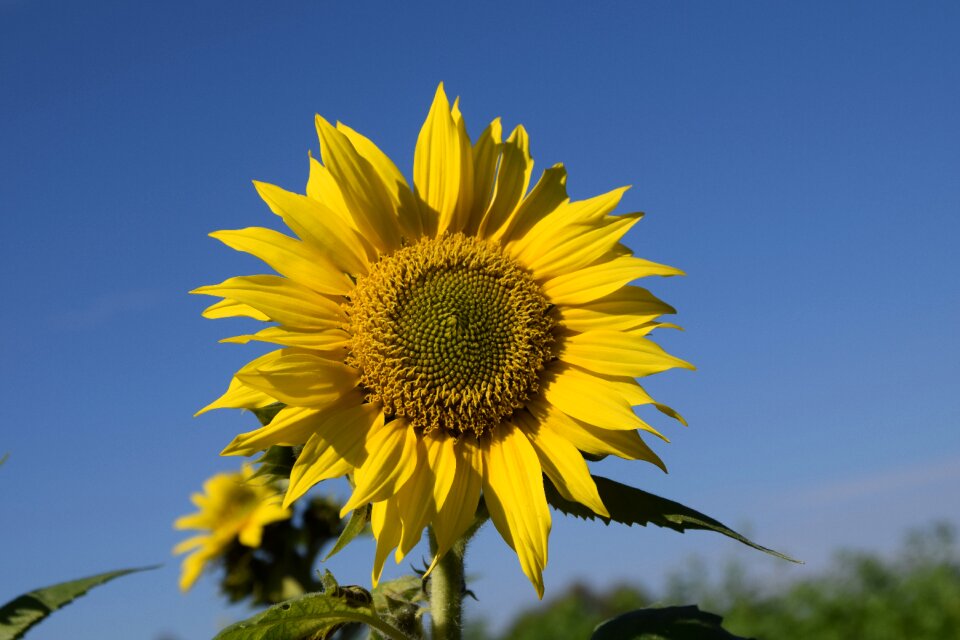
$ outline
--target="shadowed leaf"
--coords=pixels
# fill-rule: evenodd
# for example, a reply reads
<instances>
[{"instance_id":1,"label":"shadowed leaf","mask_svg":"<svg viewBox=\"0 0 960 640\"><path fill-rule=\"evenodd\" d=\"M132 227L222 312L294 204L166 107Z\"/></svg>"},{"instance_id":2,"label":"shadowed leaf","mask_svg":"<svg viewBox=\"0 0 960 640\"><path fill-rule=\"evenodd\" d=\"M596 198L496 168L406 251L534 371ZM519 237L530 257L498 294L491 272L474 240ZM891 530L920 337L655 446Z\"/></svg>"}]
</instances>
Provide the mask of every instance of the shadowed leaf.
<instances>
[{"instance_id":1,"label":"shadowed leaf","mask_svg":"<svg viewBox=\"0 0 960 640\"><path fill-rule=\"evenodd\" d=\"M700 611L696 605L646 609L636 610L613 618L598 625L590 640L749 640L729 633L721 627L722 618L716 614Z\"/></svg>"},{"instance_id":2,"label":"shadowed leaf","mask_svg":"<svg viewBox=\"0 0 960 640\"><path fill-rule=\"evenodd\" d=\"M335 545L323 559L325 561L329 559L344 548L363 531L369 519L369 505L365 505L354 510L347 524L341 533Z\"/></svg>"},{"instance_id":3,"label":"shadowed leaf","mask_svg":"<svg viewBox=\"0 0 960 640\"><path fill-rule=\"evenodd\" d=\"M567 500L561 496L550 482L545 480L547 501L555 508L567 514L586 519L599 519L609 524L610 520L629 525L637 524L643 526L649 523L683 533L687 530L705 530L720 533L751 547L777 557L796 563L801 562L786 555L755 543L713 518L678 503L600 476L594 476L599 495L610 514L610 518L600 516L579 503Z\"/></svg>"},{"instance_id":4,"label":"shadowed leaf","mask_svg":"<svg viewBox=\"0 0 960 640\"><path fill-rule=\"evenodd\" d=\"M109 572L41 588L20 596L0 607L0 640L15 640L23 637L26 631L54 612L86 593L91 589L114 579L131 573L153 569L157 567L144 567Z\"/></svg>"},{"instance_id":5,"label":"shadowed leaf","mask_svg":"<svg viewBox=\"0 0 960 640\"><path fill-rule=\"evenodd\" d=\"M311 593L276 605L253 617L225 628L213 640L233 640L326 639L348 622L366 624L386 638L406 640L407 636L381 619L370 600L354 597L350 587L340 587L328 593Z\"/></svg>"}]
</instances>

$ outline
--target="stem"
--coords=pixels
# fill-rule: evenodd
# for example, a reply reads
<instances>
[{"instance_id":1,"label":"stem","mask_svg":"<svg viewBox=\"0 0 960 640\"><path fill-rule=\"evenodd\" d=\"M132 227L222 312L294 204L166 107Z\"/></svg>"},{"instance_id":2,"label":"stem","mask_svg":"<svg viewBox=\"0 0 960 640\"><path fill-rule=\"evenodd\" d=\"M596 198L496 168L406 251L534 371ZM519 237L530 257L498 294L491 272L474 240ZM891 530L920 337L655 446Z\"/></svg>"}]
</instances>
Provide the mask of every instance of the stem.
<instances>
[{"instance_id":1,"label":"stem","mask_svg":"<svg viewBox=\"0 0 960 640\"><path fill-rule=\"evenodd\" d=\"M448 552L439 560L430 577L430 597L432 624L432 640L460 640L462 636L462 606L465 588L464 577L464 557L468 537L464 536L458 540ZM431 528L429 535L431 550L434 554L438 551L435 536Z\"/></svg>"}]
</instances>

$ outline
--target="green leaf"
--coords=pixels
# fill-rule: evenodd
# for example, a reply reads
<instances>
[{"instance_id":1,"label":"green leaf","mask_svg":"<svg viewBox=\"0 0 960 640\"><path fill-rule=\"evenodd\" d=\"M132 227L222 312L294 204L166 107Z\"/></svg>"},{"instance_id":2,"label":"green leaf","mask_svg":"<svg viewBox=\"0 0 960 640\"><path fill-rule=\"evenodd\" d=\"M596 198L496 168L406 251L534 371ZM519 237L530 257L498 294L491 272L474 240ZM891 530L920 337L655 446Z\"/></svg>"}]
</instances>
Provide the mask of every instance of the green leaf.
<instances>
[{"instance_id":1,"label":"green leaf","mask_svg":"<svg viewBox=\"0 0 960 640\"><path fill-rule=\"evenodd\" d=\"M392 624L410 636L418 638L423 638L422 617L427 610L418 603L427 603L427 597L424 591L422 578L414 575L407 575L390 581L382 582L372 590L373 601L378 611L382 612L385 618Z\"/></svg>"},{"instance_id":2,"label":"green leaf","mask_svg":"<svg viewBox=\"0 0 960 640\"><path fill-rule=\"evenodd\" d=\"M8 459L10 454L8 452L1 457L0 458L0 466L2 466Z\"/></svg>"},{"instance_id":3,"label":"green leaf","mask_svg":"<svg viewBox=\"0 0 960 640\"><path fill-rule=\"evenodd\" d=\"M407 575L393 580L380 582L372 591L374 601L378 608L387 608L389 604L387 598L397 599L412 603L425 602L427 601L422 577L413 575Z\"/></svg>"},{"instance_id":4,"label":"green leaf","mask_svg":"<svg viewBox=\"0 0 960 640\"><path fill-rule=\"evenodd\" d=\"M696 605L643 609L633 611L608 620L598 625L591 636L591 640L749 640L729 633L721 627L722 618L716 614L700 611Z\"/></svg>"},{"instance_id":5,"label":"green leaf","mask_svg":"<svg viewBox=\"0 0 960 640\"><path fill-rule=\"evenodd\" d=\"M274 445L266 449L259 458L255 460L257 468L252 477L258 477L266 475L281 478L289 478L291 472L297 457L292 447Z\"/></svg>"},{"instance_id":6,"label":"green leaf","mask_svg":"<svg viewBox=\"0 0 960 640\"><path fill-rule=\"evenodd\" d=\"M359 598L351 597L350 587L337 588L337 593L311 593L276 605L253 617L223 629L213 640L231 640L326 639L344 624L357 622L368 625L385 637L397 640L408 640L408 636L380 618L371 601L364 602Z\"/></svg>"},{"instance_id":7,"label":"green leaf","mask_svg":"<svg viewBox=\"0 0 960 640\"><path fill-rule=\"evenodd\" d=\"M329 553L324 557L323 561L327 561L333 556L344 548L363 531L369 519L370 504L358 508L353 511L347 524L341 533L336 543Z\"/></svg>"},{"instance_id":8,"label":"green leaf","mask_svg":"<svg viewBox=\"0 0 960 640\"><path fill-rule=\"evenodd\" d=\"M687 530L705 530L720 533L753 548L786 560L797 563L801 562L781 553L757 544L713 518L678 503L600 476L593 476L600 496L610 514L610 518L601 517L582 504L564 499L549 481L545 481L547 500L555 508L567 514L586 519L600 519L609 524L610 520L629 525L637 524L644 526L649 523L683 533Z\"/></svg>"},{"instance_id":9,"label":"green leaf","mask_svg":"<svg viewBox=\"0 0 960 640\"><path fill-rule=\"evenodd\" d=\"M63 607L95 587L127 574L153 569L157 567L144 567L109 572L41 588L20 596L4 605L0 610L0 640L16 640L23 637L26 631L41 621L53 612Z\"/></svg>"},{"instance_id":10,"label":"green leaf","mask_svg":"<svg viewBox=\"0 0 960 640\"><path fill-rule=\"evenodd\" d=\"M264 407L251 409L249 410L255 415L262 426L268 425L280 410L281 410L287 405L277 402Z\"/></svg>"}]
</instances>

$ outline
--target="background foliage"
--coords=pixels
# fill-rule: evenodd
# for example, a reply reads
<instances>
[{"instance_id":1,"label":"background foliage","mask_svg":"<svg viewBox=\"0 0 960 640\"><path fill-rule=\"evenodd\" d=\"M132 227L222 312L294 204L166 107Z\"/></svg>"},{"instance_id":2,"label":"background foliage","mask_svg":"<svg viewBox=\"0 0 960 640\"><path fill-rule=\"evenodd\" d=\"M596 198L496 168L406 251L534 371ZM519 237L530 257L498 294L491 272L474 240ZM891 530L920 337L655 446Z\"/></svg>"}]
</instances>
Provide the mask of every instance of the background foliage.
<instances>
[{"instance_id":1,"label":"background foliage","mask_svg":"<svg viewBox=\"0 0 960 640\"><path fill-rule=\"evenodd\" d=\"M722 614L724 627L736 635L773 640L905 640L947 640L960 638L960 557L955 530L944 523L911 533L893 557L850 551L837 552L832 570L783 585L774 585L749 575L737 564L731 564L720 579L708 579L702 563L695 561L673 574L665 594L660 597L639 586L622 584L599 592L581 584L573 586L544 606L527 610L510 622L501 634L489 631L498 621L487 619L475 623L468 633L469 640L544 640L587 639L596 624L623 611L655 605L698 603L701 609Z\"/></svg>"}]
</instances>

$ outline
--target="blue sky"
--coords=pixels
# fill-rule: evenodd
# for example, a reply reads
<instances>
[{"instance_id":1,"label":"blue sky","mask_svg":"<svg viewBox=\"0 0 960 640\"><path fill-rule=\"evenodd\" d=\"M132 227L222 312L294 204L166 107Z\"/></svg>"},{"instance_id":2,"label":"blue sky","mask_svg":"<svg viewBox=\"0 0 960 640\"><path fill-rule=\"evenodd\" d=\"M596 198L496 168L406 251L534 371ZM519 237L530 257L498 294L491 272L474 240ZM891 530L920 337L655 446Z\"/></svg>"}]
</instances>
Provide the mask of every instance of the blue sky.
<instances>
[{"instance_id":1,"label":"blue sky","mask_svg":"<svg viewBox=\"0 0 960 640\"><path fill-rule=\"evenodd\" d=\"M634 578L654 587L694 552L715 568L736 556L758 572L789 579L823 568L838 545L890 550L907 529L939 518L960 522L960 340L960 251L960 7L955 3L554 2L548 3L229 2L154 3L0 0L0 268L5 312L0 317L5 401L0 449L12 455L0 471L0 602L36 586L116 568L165 562L164 568L103 587L31 632L30 638L205 638L246 612L223 606L209 577L185 597L176 590L173 519L191 509L187 496L211 473L238 465L216 454L253 417L230 412L191 418L256 351L215 342L243 326L199 318L206 301L185 294L194 287L262 268L205 236L212 230L274 224L250 183L255 178L298 190L306 183L307 150L317 151L312 114L342 120L375 140L409 174L416 136L439 80L458 96L473 136L495 116L527 126L538 171L564 161L573 197L586 197L631 183L620 210L648 212L627 241L643 257L682 267L689 276L652 282L653 291L677 307L685 332L660 335L661 343L699 368L655 377L648 390L685 413L690 428L662 424L673 443L654 445L671 470L603 461L596 471L681 500L809 563L790 567L715 536L555 520L546 579L548 598L576 576L594 582ZM512 554L492 530L483 530L470 555L478 598L469 611L500 618L537 600ZM342 582L366 583L372 558L371 543L362 541L330 563Z\"/></svg>"}]
</instances>

